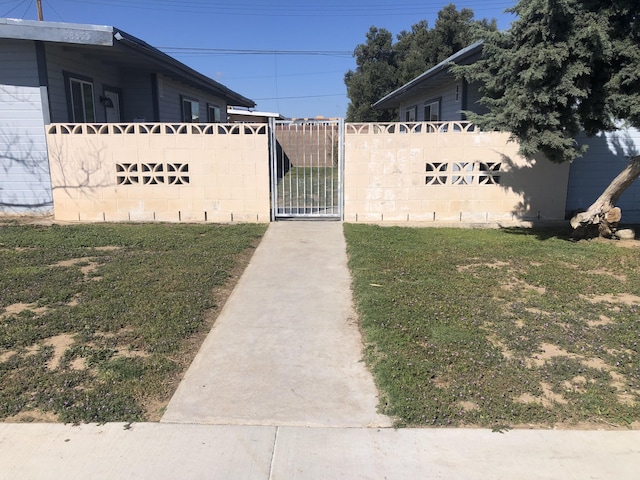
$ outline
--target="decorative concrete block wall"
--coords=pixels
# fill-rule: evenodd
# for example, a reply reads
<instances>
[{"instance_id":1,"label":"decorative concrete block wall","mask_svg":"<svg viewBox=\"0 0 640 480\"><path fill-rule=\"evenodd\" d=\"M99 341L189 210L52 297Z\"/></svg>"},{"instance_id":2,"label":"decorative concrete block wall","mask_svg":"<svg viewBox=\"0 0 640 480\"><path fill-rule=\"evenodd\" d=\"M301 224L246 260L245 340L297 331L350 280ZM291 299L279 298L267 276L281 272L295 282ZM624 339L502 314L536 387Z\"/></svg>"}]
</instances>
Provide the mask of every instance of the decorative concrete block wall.
<instances>
[{"instance_id":1,"label":"decorative concrete block wall","mask_svg":"<svg viewBox=\"0 0 640 480\"><path fill-rule=\"evenodd\" d=\"M481 132L468 122L406 123L379 124L345 124L345 170L344 174L345 222L427 222L506 223L539 220L564 220L569 166L554 164L543 158L527 160L517 154L519 144L509 140L509 133Z\"/></svg>"},{"instance_id":2,"label":"decorative concrete block wall","mask_svg":"<svg viewBox=\"0 0 640 480\"><path fill-rule=\"evenodd\" d=\"M89 222L102 221L231 222L268 222L270 218L268 125L178 124L52 124L47 127L47 138L53 190L55 220Z\"/></svg>"}]
</instances>

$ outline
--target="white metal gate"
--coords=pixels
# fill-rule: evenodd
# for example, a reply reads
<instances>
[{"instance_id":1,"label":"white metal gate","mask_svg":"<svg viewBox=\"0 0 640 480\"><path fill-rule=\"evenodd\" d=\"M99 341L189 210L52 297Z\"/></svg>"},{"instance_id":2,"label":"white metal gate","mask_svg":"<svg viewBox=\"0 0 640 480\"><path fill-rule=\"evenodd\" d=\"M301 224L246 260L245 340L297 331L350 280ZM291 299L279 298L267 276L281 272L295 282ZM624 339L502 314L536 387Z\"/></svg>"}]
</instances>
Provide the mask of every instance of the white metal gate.
<instances>
[{"instance_id":1,"label":"white metal gate","mask_svg":"<svg viewBox=\"0 0 640 480\"><path fill-rule=\"evenodd\" d=\"M294 120L288 121L270 120L271 213L272 220L302 218L335 219L340 221L343 217L343 181L344 123L342 119L335 120Z\"/></svg>"}]
</instances>

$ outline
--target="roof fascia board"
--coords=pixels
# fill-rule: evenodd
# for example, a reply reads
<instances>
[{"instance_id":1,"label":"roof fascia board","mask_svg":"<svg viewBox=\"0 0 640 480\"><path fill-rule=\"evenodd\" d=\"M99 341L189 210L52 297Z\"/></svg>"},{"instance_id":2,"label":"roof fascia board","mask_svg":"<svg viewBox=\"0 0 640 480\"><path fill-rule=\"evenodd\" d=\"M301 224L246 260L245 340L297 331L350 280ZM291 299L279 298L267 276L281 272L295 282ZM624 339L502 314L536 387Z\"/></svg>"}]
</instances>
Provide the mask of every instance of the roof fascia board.
<instances>
[{"instance_id":1,"label":"roof fascia board","mask_svg":"<svg viewBox=\"0 0 640 480\"><path fill-rule=\"evenodd\" d=\"M75 44L109 46L113 46L113 27L107 26L50 22L0 18L0 38L26 40L31 40Z\"/></svg>"},{"instance_id":2,"label":"roof fascia board","mask_svg":"<svg viewBox=\"0 0 640 480\"><path fill-rule=\"evenodd\" d=\"M461 61L481 51L483 42L479 41L457 52L412 80L403 85L376 102L371 106L374 108L387 108L383 106L395 98L400 97L419 84L424 82L444 70L448 69L451 64L457 61Z\"/></svg>"}]
</instances>

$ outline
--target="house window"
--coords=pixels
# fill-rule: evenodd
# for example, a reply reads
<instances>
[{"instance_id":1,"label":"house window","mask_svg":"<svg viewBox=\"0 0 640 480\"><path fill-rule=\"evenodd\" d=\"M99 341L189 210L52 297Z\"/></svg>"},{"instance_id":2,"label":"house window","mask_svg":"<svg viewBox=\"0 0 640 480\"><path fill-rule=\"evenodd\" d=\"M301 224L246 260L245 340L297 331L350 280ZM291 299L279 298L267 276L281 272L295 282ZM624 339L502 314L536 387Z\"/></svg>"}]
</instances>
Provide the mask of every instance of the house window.
<instances>
[{"instance_id":1,"label":"house window","mask_svg":"<svg viewBox=\"0 0 640 480\"><path fill-rule=\"evenodd\" d=\"M221 123L221 111L220 107L216 105L208 104L208 122L213 123Z\"/></svg>"},{"instance_id":2,"label":"house window","mask_svg":"<svg viewBox=\"0 0 640 480\"><path fill-rule=\"evenodd\" d=\"M424 110L424 121L439 121L439 113L440 101L433 101L435 102L430 102L425 105Z\"/></svg>"},{"instance_id":3,"label":"house window","mask_svg":"<svg viewBox=\"0 0 640 480\"><path fill-rule=\"evenodd\" d=\"M88 123L95 122L95 112L94 99L93 84L91 79L72 76L67 74L68 95L69 106L71 121L75 123Z\"/></svg>"},{"instance_id":4,"label":"house window","mask_svg":"<svg viewBox=\"0 0 640 480\"><path fill-rule=\"evenodd\" d=\"M200 119L199 106L199 101L195 100L185 97L181 97L182 101L182 121L186 123L199 123Z\"/></svg>"},{"instance_id":5,"label":"house window","mask_svg":"<svg viewBox=\"0 0 640 480\"><path fill-rule=\"evenodd\" d=\"M416 120L418 107L416 106L412 106L405 111L405 121L408 122L415 122Z\"/></svg>"}]
</instances>

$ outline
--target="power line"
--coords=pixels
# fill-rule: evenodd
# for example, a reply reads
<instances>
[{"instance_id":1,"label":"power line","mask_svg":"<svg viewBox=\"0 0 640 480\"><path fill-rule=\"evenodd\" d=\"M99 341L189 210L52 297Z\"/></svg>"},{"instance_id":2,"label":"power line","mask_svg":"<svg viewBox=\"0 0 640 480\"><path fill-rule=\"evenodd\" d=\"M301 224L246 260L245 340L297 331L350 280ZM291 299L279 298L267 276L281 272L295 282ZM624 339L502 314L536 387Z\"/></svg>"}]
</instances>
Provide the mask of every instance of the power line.
<instances>
[{"instance_id":1,"label":"power line","mask_svg":"<svg viewBox=\"0 0 640 480\"><path fill-rule=\"evenodd\" d=\"M256 101L275 100L299 99L313 98L334 97L338 97L338 96L342 97L346 96L346 91L345 93L337 94L310 95L304 96L296 96L278 97L258 98L252 99Z\"/></svg>"},{"instance_id":2,"label":"power line","mask_svg":"<svg viewBox=\"0 0 640 480\"><path fill-rule=\"evenodd\" d=\"M236 16L291 17L324 17L347 16L368 17L377 15L392 16L423 15L436 14L441 8L434 5L426 6L422 3L396 3L390 6L389 1L382 5L368 3L365 8L362 4L347 4L343 2L330 4L326 1L309 4L285 4L281 3L267 4L263 2L254 2L218 3L190 1L166 0L157 0L153 2L146 0L66 0L70 2L92 5L118 6L126 8L148 9L188 13L206 13L221 16ZM473 2L463 2L476 10L494 10L499 8L504 9L513 6L514 1L497 2L493 1L483 1Z\"/></svg>"},{"instance_id":3,"label":"power line","mask_svg":"<svg viewBox=\"0 0 640 480\"><path fill-rule=\"evenodd\" d=\"M211 48L189 47L177 47L159 46L158 49L162 50L166 53L186 54L229 55L275 55L298 56L328 56L347 57L351 58L353 55L353 51L341 50L330 51L314 50L271 50L249 49L233 49Z\"/></svg>"}]
</instances>

